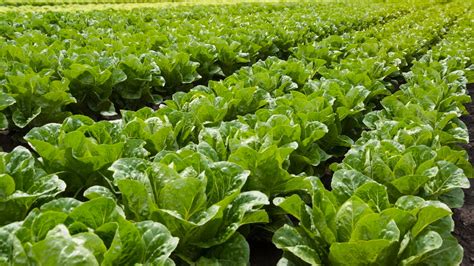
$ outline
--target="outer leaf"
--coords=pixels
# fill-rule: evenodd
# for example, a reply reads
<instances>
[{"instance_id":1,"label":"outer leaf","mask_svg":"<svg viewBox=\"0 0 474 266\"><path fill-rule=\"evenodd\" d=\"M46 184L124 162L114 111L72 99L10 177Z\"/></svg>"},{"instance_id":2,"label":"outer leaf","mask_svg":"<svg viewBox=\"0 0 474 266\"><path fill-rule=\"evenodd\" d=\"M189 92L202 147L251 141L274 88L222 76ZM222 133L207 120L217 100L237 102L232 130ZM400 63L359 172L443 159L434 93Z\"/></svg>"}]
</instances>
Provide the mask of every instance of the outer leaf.
<instances>
[{"instance_id":1,"label":"outer leaf","mask_svg":"<svg viewBox=\"0 0 474 266\"><path fill-rule=\"evenodd\" d=\"M8 128L9 124L7 117L4 115L6 114L0 113L0 130L4 130Z\"/></svg>"},{"instance_id":2,"label":"outer leaf","mask_svg":"<svg viewBox=\"0 0 474 266\"><path fill-rule=\"evenodd\" d=\"M15 189L15 181L10 175L6 174L0 174L0 199L4 200L5 199L14 193Z\"/></svg>"},{"instance_id":3,"label":"outer leaf","mask_svg":"<svg viewBox=\"0 0 474 266\"><path fill-rule=\"evenodd\" d=\"M343 242L349 241L349 240L358 220L364 216L369 214L373 212L369 206L364 202L357 197L353 197L344 203L340 208L337 213L336 217L337 233L337 237L338 241Z\"/></svg>"},{"instance_id":4,"label":"outer leaf","mask_svg":"<svg viewBox=\"0 0 474 266\"><path fill-rule=\"evenodd\" d=\"M59 225L50 231L44 240L34 244L31 248L31 255L34 260L41 265L56 265L60 266L65 265L100 265L91 251L85 247L79 244L70 236L68 231L64 225Z\"/></svg>"},{"instance_id":5,"label":"outer leaf","mask_svg":"<svg viewBox=\"0 0 474 266\"><path fill-rule=\"evenodd\" d=\"M27 266L31 263L28 258L23 246L19 239L15 235L15 234L21 226L21 223L13 223L3 227L0 227L0 265L8 265L12 264L17 265L23 265Z\"/></svg>"},{"instance_id":6,"label":"outer leaf","mask_svg":"<svg viewBox=\"0 0 474 266\"><path fill-rule=\"evenodd\" d=\"M136 180L126 179L116 181L116 182L122 194L122 199L126 207L125 210L127 214L127 217L133 218L135 220L139 221L147 219L151 213L156 207L146 189L145 185L139 181Z\"/></svg>"},{"instance_id":7,"label":"outer leaf","mask_svg":"<svg viewBox=\"0 0 474 266\"><path fill-rule=\"evenodd\" d=\"M429 179L429 177L425 175L408 175L396 179L391 182L390 184L394 186L402 195L418 195L420 187L422 187Z\"/></svg>"},{"instance_id":8,"label":"outer leaf","mask_svg":"<svg viewBox=\"0 0 474 266\"><path fill-rule=\"evenodd\" d=\"M84 232L82 233L75 234L74 233L73 238L76 243L79 243L86 248L91 251L100 263L103 259L104 254L106 253L107 249L104 243L100 237L93 233L89 232Z\"/></svg>"},{"instance_id":9,"label":"outer leaf","mask_svg":"<svg viewBox=\"0 0 474 266\"><path fill-rule=\"evenodd\" d=\"M269 204L268 199L265 194L257 191L247 191L249 192L244 192L237 196L231 204L224 210L222 221L216 220L213 221L199 233L201 233L199 241L196 245L207 248L224 242L232 236L240 226L244 224L246 216L251 215L257 212L259 220L251 219L251 223L264 222L268 222L268 216L258 212L258 210L261 206Z\"/></svg>"},{"instance_id":10,"label":"outer leaf","mask_svg":"<svg viewBox=\"0 0 474 266\"><path fill-rule=\"evenodd\" d=\"M357 171L353 170L348 170L342 169L344 170L339 170L334 173L331 183L331 186L340 203L344 202L351 197L360 186L367 182L372 181L370 178Z\"/></svg>"},{"instance_id":11,"label":"outer leaf","mask_svg":"<svg viewBox=\"0 0 474 266\"><path fill-rule=\"evenodd\" d=\"M159 265L163 265L167 262L168 258L177 246L179 239L175 237L172 237L170 233L164 225L155 222L149 221L144 221L136 224L137 228L138 228L142 235L142 239L145 245L144 261L141 261L146 264Z\"/></svg>"},{"instance_id":12,"label":"outer leaf","mask_svg":"<svg viewBox=\"0 0 474 266\"><path fill-rule=\"evenodd\" d=\"M353 231L352 232L350 241L368 240L385 239L391 241L398 241L400 237L400 232L395 221L386 216L376 213L372 213L374 214L369 214L361 218L357 223Z\"/></svg>"},{"instance_id":13,"label":"outer leaf","mask_svg":"<svg viewBox=\"0 0 474 266\"><path fill-rule=\"evenodd\" d=\"M273 200L273 204L283 209L284 211L293 216L299 220L301 220L301 212L305 210L304 209L305 203L304 202L298 195L294 194L289 197L285 198L278 197Z\"/></svg>"},{"instance_id":14,"label":"outer leaf","mask_svg":"<svg viewBox=\"0 0 474 266\"><path fill-rule=\"evenodd\" d=\"M81 203L80 201L73 198L58 198L42 205L41 208L42 211L52 211L61 212L69 214L73 209L82 204Z\"/></svg>"},{"instance_id":15,"label":"outer leaf","mask_svg":"<svg viewBox=\"0 0 474 266\"><path fill-rule=\"evenodd\" d=\"M249 263L250 253L249 246L245 238L239 233L235 233L231 238L224 243L213 247L208 250L203 257L202 257L197 261L197 265L223 265L221 266L228 265L246 265Z\"/></svg>"},{"instance_id":16,"label":"outer leaf","mask_svg":"<svg viewBox=\"0 0 474 266\"><path fill-rule=\"evenodd\" d=\"M115 234L108 250L104 255L104 259L103 264L107 265L114 264L124 265L125 264L131 264L136 263L142 261L145 253L145 244L142 240L142 236L140 232L132 223L128 221L123 219L119 219L118 226L115 232ZM101 217L105 217L104 215Z\"/></svg>"},{"instance_id":17,"label":"outer leaf","mask_svg":"<svg viewBox=\"0 0 474 266\"><path fill-rule=\"evenodd\" d=\"M59 212L51 211L46 211L48 212L43 212L36 216L31 227L33 235L34 235L35 241L39 241L43 239L48 233L51 230L58 225L64 223L68 216L67 214Z\"/></svg>"},{"instance_id":18,"label":"outer leaf","mask_svg":"<svg viewBox=\"0 0 474 266\"><path fill-rule=\"evenodd\" d=\"M417 221L411 230L412 235L415 237L425 228L429 225L435 222L444 217L448 216L452 214L451 210L445 205L439 202L427 202L426 206L420 209L417 215Z\"/></svg>"},{"instance_id":19,"label":"outer leaf","mask_svg":"<svg viewBox=\"0 0 474 266\"><path fill-rule=\"evenodd\" d=\"M369 182L361 186L356 190L354 194L367 203L371 207L373 211L379 212L391 206L389 201L386 187L377 183L373 182Z\"/></svg>"},{"instance_id":20,"label":"outer leaf","mask_svg":"<svg viewBox=\"0 0 474 266\"><path fill-rule=\"evenodd\" d=\"M69 216L75 220L83 223L91 228L96 229L106 223L116 221L120 215L116 209L116 203L112 199L108 198L96 198L80 205L73 210L69 215Z\"/></svg>"},{"instance_id":21,"label":"outer leaf","mask_svg":"<svg viewBox=\"0 0 474 266\"><path fill-rule=\"evenodd\" d=\"M411 240L405 251L402 255L403 258L406 258L400 263L403 265L416 265L423 262L424 255L429 253L440 248L443 244L443 240L439 234L433 231L427 231L412 239Z\"/></svg>"},{"instance_id":22,"label":"outer leaf","mask_svg":"<svg viewBox=\"0 0 474 266\"><path fill-rule=\"evenodd\" d=\"M427 194L431 196L437 196L448 192L451 190L458 188L469 188L470 186L469 180L467 178L462 169L458 168L455 164L449 162L443 161L436 162L440 170L436 178L432 178L424 188Z\"/></svg>"},{"instance_id":23,"label":"outer leaf","mask_svg":"<svg viewBox=\"0 0 474 266\"><path fill-rule=\"evenodd\" d=\"M396 242L391 241L384 239L377 239L379 240L360 241L362 240L345 243L335 243L330 247L329 259L332 265L391 265L396 257L397 247Z\"/></svg>"},{"instance_id":24,"label":"outer leaf","mask_svg":"<svg viewBox=\"0 0 474 266\"><path fill-rule=\"evenodd\" d=\"M449 234L444 234L446 235L442 235L443 243L441 247L437 249L430 252L423 257L422 262L427 265L440 265L438 266L447 265L460 265L462 261L463 257L463 249L458 242L456 238Z\"/></svg>"},{"instance_id":25,"label":"outer leaf","mask_svg":"<svg viewBox=\"0 0 474 266\"><path fill-rule=\"evenodd\" d=\"M305 233L302 229L291 227L289 225L285 225L276 231L273 237L273 243L279 248L291 253L300 259L312 265L321 265L322 262L320 256L321 256L313 246L319 244L313 242L314 240Z\"/></svg>"},{"instance_id":26,"label":"outer leaf","mask_svg":"<svg viewBox=\"0 0 474 266\"><path fill-rule=\"evenodd\" d=\"M9 96L9 95L2 92L0 92L0 111L4 110L5 109L9 106L13 105L16 101L13 97Z\"/></svg>"},{"instance_id":27,"label":"outer leaf","mask_svg":"<svg viewBox=\"0 0 474 266\"><path fill-rule=\"evenodd\" d=\"M3 173L0 174L0 191L3 195L0 196L0 208L5 215L0 216L0 224L4 224L23 219L29 209L37 200L42 199L51 198L65 190L65 183L55 175L47 175L44 170L36 166L36 162L32 154L26 148L19 146L14 149L11 153L0 153L0 169Z\"/></svg>"},{"instance_id":28,"label":"outer leaf","mask_svg":"<svg viewBox=\"0 0 474 266\"><path fill-rule=\"evenodd\" d=\"M85 190L83 194L87 199L91 200L95 198L103 197L110 198L115 200L115 196L114 195L108 188L101 186L92 186Z\"/></svg>"}]
</instances>

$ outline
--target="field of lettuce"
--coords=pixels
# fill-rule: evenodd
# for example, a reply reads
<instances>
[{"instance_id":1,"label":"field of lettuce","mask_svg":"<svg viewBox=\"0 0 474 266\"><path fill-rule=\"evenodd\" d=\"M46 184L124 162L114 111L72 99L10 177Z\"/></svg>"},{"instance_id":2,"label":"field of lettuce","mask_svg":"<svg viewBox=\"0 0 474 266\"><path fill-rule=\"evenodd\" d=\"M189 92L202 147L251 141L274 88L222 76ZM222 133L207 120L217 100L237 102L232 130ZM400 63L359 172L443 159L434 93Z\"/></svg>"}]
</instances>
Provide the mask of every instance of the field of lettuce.
<instances>
[{"instance_id":1,"label":"field of lettuce","mask_svg":"<svg viewBox=\"0 0 474 266\"><path fill-rule=\"evenodd\" d=\"M138 8L103 9L12 7L0 9L0 212L0 265L313 265L472 265L474 261L474 196L469 180L474 174L470 156L474 155L474 144L469 141L469 132L474 133L474 117L467 112L474 110L468 91L474 81L474 2L458 0L439 3L428 1L385 3L355 2L333 3L245 3L226 5L191 5Z\"/></svg>"}]
</instances>

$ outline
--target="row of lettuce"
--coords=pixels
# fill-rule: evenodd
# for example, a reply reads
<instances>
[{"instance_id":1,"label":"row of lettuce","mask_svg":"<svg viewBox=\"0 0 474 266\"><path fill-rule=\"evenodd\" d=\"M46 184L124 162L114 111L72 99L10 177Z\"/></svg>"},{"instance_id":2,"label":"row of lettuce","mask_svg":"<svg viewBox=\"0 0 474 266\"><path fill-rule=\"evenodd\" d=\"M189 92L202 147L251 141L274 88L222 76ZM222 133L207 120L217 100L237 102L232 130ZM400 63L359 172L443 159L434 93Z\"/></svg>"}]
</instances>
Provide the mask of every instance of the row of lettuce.
<instances>
[{"instance_id":1,"label":"row of lettuce","mask_svg":"<svg viewBox=\"0 0 474 266\"><path fill-rule=\"evenodd\" d=\"M97 4L117 4L122 3L120 4L127 3L175 3L180 2L191 3L195 2L198 3L206 1L173 0L133 0L135 1L129 0L1 0L0 5L11 6L37 6L60 5L74 5Z\"/></svg>"},{"instance_id":2,"label":"row of lettuce","mask_svg":"<svg viewBox=\"0 0 474 266\"><path fill-rule=\"evenodd\" d=\"M288 57L289 49L300 43L306 43L353 30L358 30L396 18L416 8L402 5L382 5L304 4L291 3L267 5L255 4L234 5L224 8L217 6L198 6L163 9L141 9L126 11L115 10L71 13L65 12L24 13L20 16L15 12L0 14L0 81L0 129L28 128L52 122L60 122L72 113L98 117L115 115L119 109L136 110L146 105L154 106L177 91L187 91L194 86L228 76L243 66L252 64L269 56Z\"/></svg>"},{"instance_id":3,"label":"row of lettuce","mask_svg":"<svg viewBox=\"0 0 474 266\"><path fill-rule=\"evenodd\" d=\"M462 189L470 187L467 177L473 177L473 170L466 153L459 145L468 141L467 129L459 117L466 112L463 104L472 101L466 94L467 79L462 70L471 66L472 53L465 50L472 42L468 35L473 33L472 16L461 19L441 43L415 63L409 72L403 74L408 82L401 86L400 90L382 100L382 110L374 111L365 116L364 123L368 128L346 154L342 163L333 165L332 190L328 191L318 179L312 179L311 200L309 205L298 195L275 198L273 202L298 220L297 224L284 226L276 231L273 238L275 244L284 251L283 264L299 265L303 264L360 265L459 265L463 257L463 250L451 233L455 229L450 208L460 208L463 204L464 194Z\"/></svg>"},{"instance_id":4,"label":"row of lettuce","mask_svg":"<svg viewBox=\"0 0 474 266\"><path fill-rule=\"evenodd\" d=\"M75 8L82 9L84 4L93 9L101 8L105 4L110 4L109 7L119 4L125 5L127 7L138 7L142 8L144 6L152 8L157 8L156 3L161 3L167 5L176 5L176 3L185 5L194 4L231 4L245 2L245 3L252 2L259 2L257 3L268 2L273 3L276 1L268 0L244 0L246 1L239 0L235 1L223 0L216 1L216 2L204 0L0 0L0 6L5 6L6 11L16 7L31 8L31 6L42 6L46 9L55 8L64 8L62 9ZM148 3L150 5L135 5L138 4L144 4ZM284 0L278 2L293 2Z\"/></svg>"},{"instance_id":5,"label":"row of lettuce","mask_svg":"<svg viewBox=\"0 0 474 266\"><path fill-rule=\"evenodd\" d=\"M253 224L267 222L266 231L284 225L274 233L273 242L285 252L280 262L285 265L320 264L422 264L456 265L461 260L462 250L450 233L453 228L450 208L462 205L462 191L468 184L466 176L473 176L465 153L455 145L467 141L466 128L458 117L465 111L462 104L469 101L464 91L471 62L472 15L457 16L470 6L453 3L444 9L432 8L366 31L328 38L316 43L296 48L292 57L286 61L270 58L243 69L223 81L197 87L187 93L177 93L158 111L147 108L136 111L123 111L121 120L95 122L86 116L71 116L61 124L50 124L31 130L25 138L41 157L37 160L26 148L18 147L13 152L1 154L0 167L2 174L0 209L9 215L0 217L0 259L9 264L126 264L247 264L249 257L249 248L244 236L256 228ZM332 191L326 190L319 179L310 175L324 175L331 157L341 157L348 149L343 162L333 165ZM393 94L395 81L402 73L407 83ZM52 199L66 190L66 195L79 197ZM426 53L430 46L442 38L441 42ZM370 129L357 138L364 127Z\"/></svg>"}]
</instances>

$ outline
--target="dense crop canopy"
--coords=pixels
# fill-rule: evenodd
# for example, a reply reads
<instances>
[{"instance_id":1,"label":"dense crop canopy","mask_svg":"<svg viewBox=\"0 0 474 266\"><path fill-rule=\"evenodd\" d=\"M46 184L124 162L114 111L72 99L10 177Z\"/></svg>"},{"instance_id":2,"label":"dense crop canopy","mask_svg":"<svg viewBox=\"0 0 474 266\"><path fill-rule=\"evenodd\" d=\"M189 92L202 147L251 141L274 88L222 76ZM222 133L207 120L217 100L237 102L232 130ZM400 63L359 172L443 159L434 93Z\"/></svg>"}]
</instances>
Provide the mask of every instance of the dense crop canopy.
<instances>
[{"instance_id":1,"label":"dense crop canopy","mask_svg":"<svg viewBox=\"0 0 474 266\"><path fill-rule=\"evenodd\" d=\"M459 265L464 251L452 234L454 227L451 208L460 208L474 171L466 151L459 146L469 142L469 131L461 118L471 101L466 88L473 81L472 48L472 4L456 1L440 4L422 1L415 3L352 4L288 3L219 5L203 5L127 10L90 10L86 12L45 11L0 13L0 129L5 138L19 143L8 152L0 152L0 265L249 265L255 242L272 244L283 252L278 265Z\"/></svg>"}]
</instances>

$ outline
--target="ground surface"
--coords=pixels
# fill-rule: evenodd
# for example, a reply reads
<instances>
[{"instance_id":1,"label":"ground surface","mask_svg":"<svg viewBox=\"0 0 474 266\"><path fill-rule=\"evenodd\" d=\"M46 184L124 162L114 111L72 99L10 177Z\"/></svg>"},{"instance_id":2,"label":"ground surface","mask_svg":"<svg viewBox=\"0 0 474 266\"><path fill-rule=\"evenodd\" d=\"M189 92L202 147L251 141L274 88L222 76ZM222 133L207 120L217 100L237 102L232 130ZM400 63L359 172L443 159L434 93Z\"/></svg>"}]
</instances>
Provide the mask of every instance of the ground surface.
<instances>
[{"instance_id":1,"label":"ground surface","mask_svg":"<svg viewBox=\"0 0 474 266\"><path fill-rule=\"evenodd\" d=\"M454 210L455 234L461 244L464 248L464 257L462 266L474 265L474 179L470 179L471 187L465 190L465 205L460 209ZM468 151L471 163L474 164L474 103L471 103L466 106L469 114L462 118L469 130L470 139L470 143L465 146L466 150ZM468 85L469 93L474 100L474 82Z\"/></svg>"}]
</instances>

